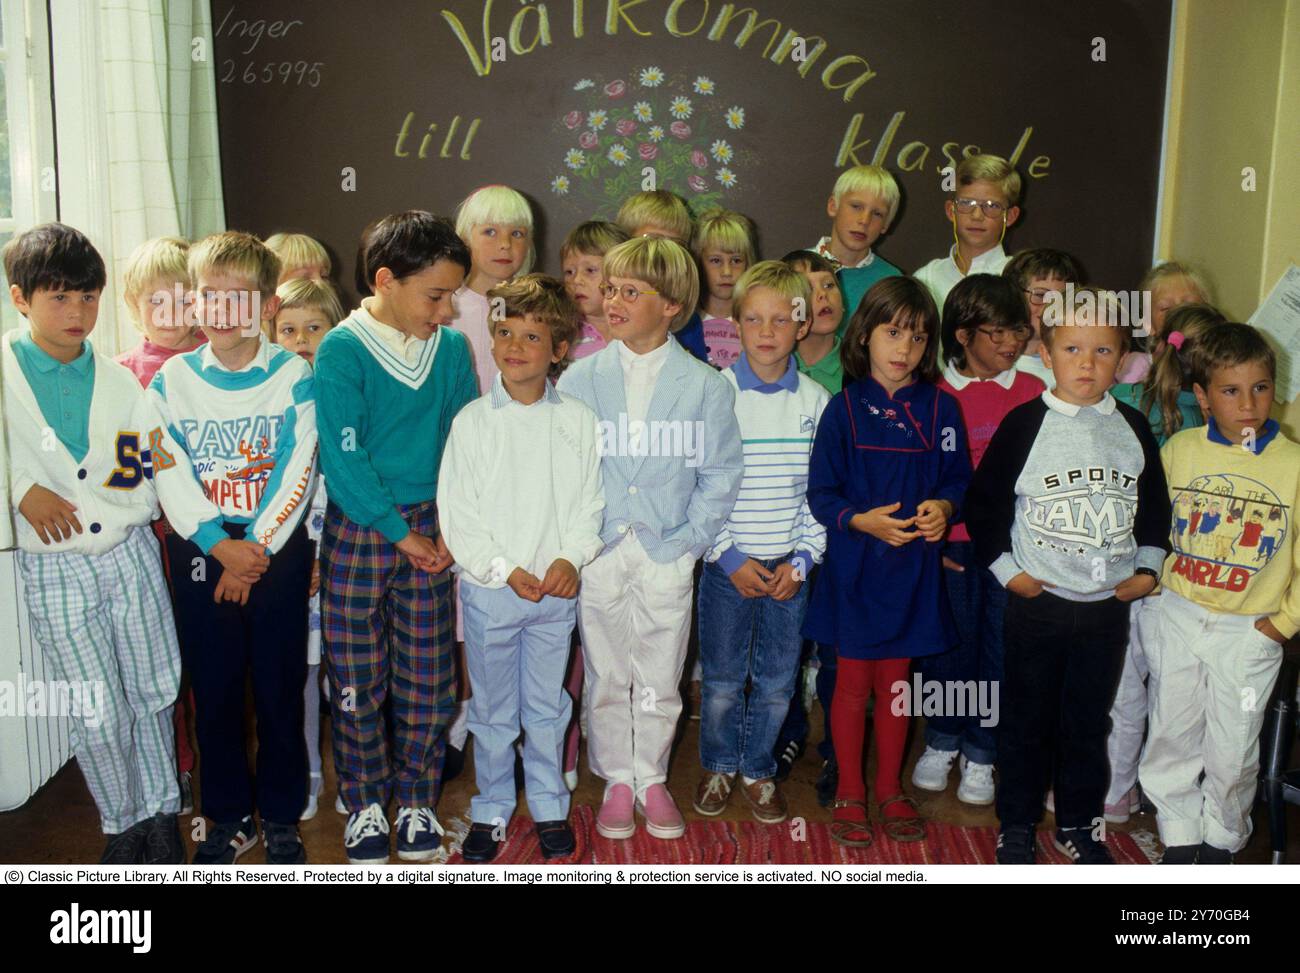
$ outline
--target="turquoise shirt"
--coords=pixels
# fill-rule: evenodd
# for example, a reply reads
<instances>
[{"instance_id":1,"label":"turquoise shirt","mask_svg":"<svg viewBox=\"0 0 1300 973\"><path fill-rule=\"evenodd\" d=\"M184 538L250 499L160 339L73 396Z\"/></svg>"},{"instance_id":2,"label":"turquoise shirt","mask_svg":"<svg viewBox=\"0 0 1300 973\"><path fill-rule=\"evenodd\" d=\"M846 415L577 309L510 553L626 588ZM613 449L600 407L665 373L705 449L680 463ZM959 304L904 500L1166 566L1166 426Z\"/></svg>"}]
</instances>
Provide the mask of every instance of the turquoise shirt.
<instances>
[{"instance_id":1,"label":"turquoise shirt","mask_svg":"<svg viewBox=\"0 0 1300 973\"><path fill-rule=\"evenodd\" d=\"M1177 407L1182 416L1181 430L1205 425L1205 421L1199 405L1193 392L1188 390L1181 390L1177 399ZM1127 383L1114 386L1110 391L1116 399L1142 412L1143 383ZM1158 400L1153 399L1148 417L1152 431L1159 445L1163 446L1167 438L1164 431L1162 411Z\"/></svg>"},{"instance_id":2,"label":"turquoise shirt","mask_svg":"<svg viewBox=\"0 0 1300 973\"><path fill-rule=\"evenodd\" d=\"M841 338L846 333L848 323L865 293L873 284L886 277L901 275L901 270L884 259L878 254L873 254L873 259L866 266L851 268L841 268L837 273L844 299L845 311L837 333Z\"/></svg>"},{"instance_id":3,"label":"turquoise shirt","mask_svg":"<svg viewBox=\"0 0 1300 973\"><path fill-rule=\"evenodd\" d=\"M12 348L24 375L33 392L44 418L59 440L79 464L89 451L89 419L94 386L94 352L89 342L82 342L82 353L68 365L52 357L38 346L29 333L24 333L13 343Z\"/></svg>"}]
</instances>

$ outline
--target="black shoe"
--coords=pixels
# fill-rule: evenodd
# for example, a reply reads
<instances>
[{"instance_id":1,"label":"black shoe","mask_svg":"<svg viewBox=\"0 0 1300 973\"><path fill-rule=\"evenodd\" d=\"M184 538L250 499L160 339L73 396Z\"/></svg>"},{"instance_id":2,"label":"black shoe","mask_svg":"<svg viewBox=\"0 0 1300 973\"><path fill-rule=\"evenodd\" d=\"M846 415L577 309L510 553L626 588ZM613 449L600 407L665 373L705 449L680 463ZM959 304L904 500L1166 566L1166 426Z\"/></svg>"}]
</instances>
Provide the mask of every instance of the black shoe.
<instances>
[{"instance_id":1,"label":"black shoe","mask_svg":"<svg viewBox=\"0 0 1300 973\"><path fill-rule=\"evenodd\" d=\"M447 744L445 751L441 780L443 785L459 776L463 770L465 762L465 751Z\"/></svg>"},{"instance_id":2,"label":"black shoe","mask_svg":"<svg viewBox=\"0 0 1300 973\"><path fill-rule=\"evenodd\" d=\"M1234 858L1233 853L1204 842L1199 846L1198 864L1224 865L1233 864Z\"/></svg>"},{"instance_id":3,"label":"black shoe","mask_svg":"<svg viewBox=\"0 0 1300 973\"><path fill-rule=\"evenodd\" d=\"M257 833L251 816L246 816L241 820L213 825L206 839L196 851L193 861L193 865L213 865L232 864L258 842Z\"/></svg>"},{"instance_id":4,"label":"black shoe","mask_svg":"<svg viewBox=\"0 0 1300 973\"><path fill-rule=\"evenodd\" d=\"M495 840L494 834L496 829L493 824L473 823L461 849L462 857L466 862L477 863L486 863L496 859L503 841Z\"/></svg>"},{"instance_id":5,"label":"black shoe","mask_svg":"<svg viewBox=\"0 0 1300 973\"><path fill-rule=\"evenodd\" d=\"M820 774L815 785L818 804L824 808L829 807L834 799L838 786L838 767L835 759L831 758L823 762Z\"/></svg>"},{"instance_id":6,"label":"black shoe","mask_svg":"<svg viewBox=\"0 0 1300 973\"><path fill-rule=\"evenodd\" d=\"M267 865L295 865L307 863L306 855L297 826L292 824L280 824L263 821L263 840L265 844Z\"/></svg>"},{"instance_id":7,"label":"black shoe","mask_svg":"<svg viewBox=\"0 0 1300 973\"><path fill-rule=\"evenodd\" d=\"M1035 828L1030 825L1003 826L998 835L996 851L996 863L1009 865L1018 864L1031 865L1036 863L1036 837Z\"/></svg>"},{"instance_id":8,"label":"black shoe","mask_svg":"<svg viewBox=\"0 0 1300 973\"><path fill-rule=\"evenodd\" d=\"M566 820L538 822L536 828L541 852L546 860L569 857L576 851L576 842L571 828Z\"/></svg>"},{"instance_id":9,"label":"black shoe","mask_svg":"<svg viewBox=\"0 0 1300 973\"><path fill-rule=\"evenodd\" d=\"M1183 845L1166 847L1160 862L1163 865L1187 865L1196 864L1202 846L1192 845Z\"/></svg>"},{"instance_id":10,"label":"black shoe","mask_svg":"<svg viewBox=\"0 0 1300 973\"><path fill-rule=\"evenodd\" d=\"M153 821L149 819L137 823L119 834L110 836L100 861L101 864L127 865L142 863L147 835Z\"/></svg>"},{"instance_id":11,"label":"black shoe","mask_svg":"<svg viewBox=\"0 0 1300 973\"><path fill-rule=\"evenodd\" d=\"M1063 853L1071 857L1074 863L1087 865L1102 864L1116 864L1104 843L1095 840L1091 828L1060 828L1054 833L1054 846Z\"/></svg>"},{"instance_id":12,"label":"black shoe","mask_svg":"<svg viewBox=\"0 0 1300 973\"><path fill-rule=\"evenodd\" d=\"M803 740L790 740L785 745L776 755L776 763L775 780L779 782L784 781L788 778L794 765L804 752L805 744Z\"/></svg>"},{"instance_id":13,"label":"black shoe","mask_svg":"<svg viewBox=\"0 0 1300 973\"><path fill-rule=\"evenodd\" d=\"M184 864L186 860L186 850L179 831L176 815L160 812L153 817L148 823L142 860L143 865L171 865Z\"/></svg>"}]
</instances>

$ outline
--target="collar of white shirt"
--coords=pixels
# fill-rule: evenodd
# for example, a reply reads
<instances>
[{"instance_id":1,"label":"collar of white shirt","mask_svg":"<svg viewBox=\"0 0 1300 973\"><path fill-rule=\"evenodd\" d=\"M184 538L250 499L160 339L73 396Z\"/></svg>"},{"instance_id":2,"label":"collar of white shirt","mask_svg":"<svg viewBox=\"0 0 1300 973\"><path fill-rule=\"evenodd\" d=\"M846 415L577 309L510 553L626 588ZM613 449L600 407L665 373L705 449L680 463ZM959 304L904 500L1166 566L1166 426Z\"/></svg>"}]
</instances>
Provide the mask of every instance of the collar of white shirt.
<instances>
[{"instance_id":1,"label":"collar of white shirt","mask_svg":"<svg viewBox=\"0 0 1300 973\"><path fill-rule=\"evenodd\" d=\"M944 370L944 377L955 391L960 391L970 382L992 381L1009 390L1014 382L1016 375L1015 368L1008 369L991 378L986 380L962 374L950 359L946 364Z\"/></svg>"},{"instance_id":2,"label":"collar of white shirt","mask_svg":"<svg viewBox=\"0 0 1300 973\"><path fill-rule=\"evenodd\" d=\"M210 368L228 372L247 372L256 369L267 371L272 348L272 343L263 334L259 334L259 344L258 351L248 363L236 370L231 370L221 363L212 351L212 346L210 342L205 343L202 347L200 358L201 367L205 370Z\"/></svg>"},{"instance_id":3,"label":"collar of white shirt","mask_svg":"<svg viewBox=\"0 0 1300 973\"><path fill-rule=\"evenodd\" d=\"M1065 402L1054 395L1050 389L1042 393L1043 402L1050 408L1057 412L1070 417L1076 417L1082 409L1091 408L1104 415L1108 415L1116 411L1116 401L1110 393L1106 392L1100 401L1089 406L1084 406Z\"/></svg>"},{"instance_id":4,"label":"collar of white shirt","mask_svg":"<svg viewBox=\"0 0 1300 973\"><path fill-rule=\"evenodd\" d=\"M502 376L499 372L495 378L490 393L490 402L493 409L499 409L511 403L516 401L504 387L504 381ZM537 401L552 404L558 404L562 402L561 397L548 377L545 382L544 396ZM522 407L527 408L531 407L519 403Z\"/></svg>"},{"instance_id":5,"label":"collar of white shirt","mask_svg":"<svg viewBox=\"0 0 1300 973\"><path fill-rule=\"evenodd\" d=\"M978 273L986 273L1001 274L1001 268L999 261L1006 263L1006 254L1000 242L995 247L976 257L967 271L967 275ZM951 246L949 259L954 269L957 268L956 258L957 250L957 244L955 243Z\"/></svg>"},{"instance_id":6,"label":"collar of white shirt","mask_svg":"<svg viewBox=\"0 0 1300 973\"><path fill-rule=\"evenodd\" d=\"M636 353L619 339L611 343L617 346L620 361L625 371L632 368L646 368L655 366L663 363L670 352L672 341L666 341L660 346L649 352L642 354Z\"/></svg>"},{"instance_id":7,"label":"collar of white shirt","mask_svg":"<svg viewBox=\"0 0 1300 973\"><path fill-rule=\"evenodd\" d=\"M816 246L810 249L832 262L837 268L848 269L855 269L868 266L874 261L874 253L869 247L865 257L855 264L844 263L834 256L830 248L831 237L826 236L821 238Z\"/></svg>"},{"instance_id":8,"label":"collar of white shirt","mask_svg":"<svg viewBox=\"0 0 1300 973\"><path fill-rule=\"evenodd\" d=\"M419 359L425 345L425 341L406 334L397 328L382 322L375 318L370 310L374 297L366 297L354 314L358 321L399 359L412 363Z\"/></svg>"}]
</instances>

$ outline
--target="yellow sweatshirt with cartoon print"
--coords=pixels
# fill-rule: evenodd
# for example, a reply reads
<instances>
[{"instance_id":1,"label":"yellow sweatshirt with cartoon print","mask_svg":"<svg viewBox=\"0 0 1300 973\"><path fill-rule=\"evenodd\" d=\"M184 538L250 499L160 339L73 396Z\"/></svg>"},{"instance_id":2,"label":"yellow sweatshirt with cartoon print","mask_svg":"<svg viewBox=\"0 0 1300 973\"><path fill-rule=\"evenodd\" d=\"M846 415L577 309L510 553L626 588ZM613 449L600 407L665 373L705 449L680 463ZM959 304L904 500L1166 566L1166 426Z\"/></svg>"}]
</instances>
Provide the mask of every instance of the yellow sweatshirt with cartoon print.
<instances>
[{"instance_id":1,"label":"yellow sweatshirt with cartoon print","mask_svg":"<svg viewBox=\"0 0 1300 973\"><path fill-rule=\"evenodd\" d=\"M1266 616L1283 636L1290 638L1300 627L1300 546L1295 543L1295 517L1300 505L1300 445L1286 438L1271 419L1255 440L1253 449L1227 441L1212 419L1208 425L1177 432L1160 450L1173 504L1172 553L1165 563L1161 585L1211 610L1228 614Z\"/></svg>"}]
</instances>

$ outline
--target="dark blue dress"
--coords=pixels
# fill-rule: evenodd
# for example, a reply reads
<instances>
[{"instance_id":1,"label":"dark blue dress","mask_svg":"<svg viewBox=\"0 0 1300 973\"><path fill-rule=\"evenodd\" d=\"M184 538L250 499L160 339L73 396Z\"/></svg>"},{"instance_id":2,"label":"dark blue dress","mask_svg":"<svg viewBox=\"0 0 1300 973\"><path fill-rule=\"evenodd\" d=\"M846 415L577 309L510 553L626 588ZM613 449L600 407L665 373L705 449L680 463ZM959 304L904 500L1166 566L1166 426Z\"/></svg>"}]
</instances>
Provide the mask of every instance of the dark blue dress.
<instances>
[{"instance_id":1,"label":"dark blue dress","mask_svg":"<svg viewBox=\"0 0 1300 973\"><path fill-rule=\"evenodd\" d=\"M890 396L879 383L870 377L847 386L827 404L818 428L811 457L808 499L813 515L827 527L827 552L812 593L803 630L804 637L834 645L843 657L868 660L918 657L943 652L957 644L956 632L942 578L941 543L930 543L919 537L898 548L848 526L853 515L898 502L903 506L891 516L905 519L915 515L917 505L928 499L949 500L955 508L950 524L961 518L961 502L972 473L965 430L956 399L933 384L917 381Z\"/></svg>"}]
</instances>

